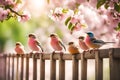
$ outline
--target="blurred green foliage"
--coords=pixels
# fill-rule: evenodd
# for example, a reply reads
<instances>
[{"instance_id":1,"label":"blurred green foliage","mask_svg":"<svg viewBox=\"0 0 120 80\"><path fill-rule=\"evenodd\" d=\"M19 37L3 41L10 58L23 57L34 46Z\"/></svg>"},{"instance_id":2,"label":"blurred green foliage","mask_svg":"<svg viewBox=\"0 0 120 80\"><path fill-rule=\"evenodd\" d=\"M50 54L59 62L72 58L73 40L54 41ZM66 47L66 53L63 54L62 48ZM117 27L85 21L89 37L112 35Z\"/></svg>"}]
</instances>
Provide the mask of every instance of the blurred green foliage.
<instances>
[{"instance_id":1,"label":"blurred green foliage","mask_svg":"<svg viewBox=\"0 0 120 80\"><path fill-rule=\"evenodd\" d=\"M7 41L10 41L14 43L18 41L22 42L24 45L26 42L26 38L24 38L28 36L25 34L27 34L29 30L27 22L26 24L21 23L16 20L11 18L11 19L8 20L3 22L0 22L0 52L4 52L5 44L6 46Z\"/></svg>"}]
</instances>

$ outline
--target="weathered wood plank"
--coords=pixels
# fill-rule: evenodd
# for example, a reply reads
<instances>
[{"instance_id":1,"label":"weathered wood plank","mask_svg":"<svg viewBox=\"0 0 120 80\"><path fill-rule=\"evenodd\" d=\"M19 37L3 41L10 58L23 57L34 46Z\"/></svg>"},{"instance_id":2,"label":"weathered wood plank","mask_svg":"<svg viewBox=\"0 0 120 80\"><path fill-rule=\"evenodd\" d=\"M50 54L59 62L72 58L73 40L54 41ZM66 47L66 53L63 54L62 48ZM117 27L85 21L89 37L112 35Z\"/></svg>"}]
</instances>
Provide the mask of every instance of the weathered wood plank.
<instances>
[{"instance_id":1,"label":"weathered wood plank","mask_svg":"<svg viewBox=\"0 0 120 80\"><path fill-rule=\"evenodd\" d=\"M21 57L21 73L20 75L21 77L20 76L21 80L23 80L24 70L24 58L22 54Z\"/></svg>"},{"instance_id":2,"label":"weathered wood plank","mask_svg":"<svg viewBox=\"0 0 120 80\"><path fill-rule=\"evenodd\" d=\"M40 80L45 80L45 60L41 59L43 58L43 54L40 54Z\"/></svg>"},{"instance_id":3,"label":"weathered wood plank","mask_svg":"<svg viewBox=\"0 0 120 80\"><path fill-rule=\"evenodd\" d=\"M17 67L16 72L16 80L19 80L19 55L17 55L17 58L16 69Z\"/></svg>"},{"instance_id":4,"label":"weathered wood plank","mask_svg":"<svg viewBox=\"0 0 120 80\"><path fill-rule=\"evenodd\" d=\"M110 48L114 50L114 52L113 57L116 58L120 58L120 48ZM109 50L109 49L108 48L108 50Z\"/></svg>"},{"instance_id":5,"label":"weathered wood plank","mask_svg":"<svg viewBox=\"0 0 120 80\"><path fill-rule=\"evenodd\" d=\"M82 53L81 56L81 80L87 80L87 59L84 57L85 53Z\"/></svg>"},{"instance_id":6,"label":"weathered wood plank","mask_svg":"<svg viewBox=\"0 0 120 80\"><path fill-rule=\"evenodd\" d=\"M110 64L109 62L110 66L110 80L120 80L120 58L116 58L115 59L114 54L120 54L120 52L115 51L112 49L110 49L109 54L109 60Z\"/></svg>"},{"instance_id":7,"label":"weathered wood plank","mask_svg":"<svg viewBox=\"0 0 120 80\"><path fill-rule=\"evenodd\" d=\"M2 54L4 53L1 53L0 56L0 65L1 63L0 68L0 80L7 80L7 78L6 78L8 75L6 71L7 71L7 58L5 54L3 56Z\"/></svg>"},{"instance_id":8,"label":"weathered wood plank","mask_svg":"<svg viewBox=\"0 0 120 80\"><path fill-rule=\"evenodd\" d=\"M103 80L103 59L99 57L101 56L99 56L100 54L98 50L96 51L95 52L95 80Z\"/></svg>"},{"instance_id":9,"label":"weathered wood plank","mask_svg":"<svg viewBox=\"0 0 120 80\"><path fill-rule=\"evenodd\" d=\"M6 76L7 78L6 74L7 76L7 57L8 56L4 55L4 61L1 61L5 63L3 63L4 67L3 65L4 69L3 68L4 72L3 75L5 75L1 77L3 77L3 80L7 80Z\"/></svg>"},{"instance_id":10,"label":"weathered wood plank","mask_svg":"<svg viewBox=\"0 0 120 80\"><path fill-rule=\"evenodd\" d=\"M56 80L56 60L53 59L53 58L55 54L52 53L50 56L50 80Z\"/></svg>"},{"instance_id":11,"label":"weathered wood plank","mask_svg":"<svg viewBox=\"0 0 120 80\"><path fill-rule=\"evenodd\" d=\"M37 80L37 58L35 58L36 54L33 54L33 80Z\"/></svg>"},{"instance_id":12,"label":"weathered wood plank","mask_svg":"<svg viewBox=\"0 0 120 80\"><path fill-rule=\"evenodd\" d=\"M8 80L10 80L10 55L8 58L8 67L7 65L8 69Z\"/></svg>"},{"instance_id":13,"label":"weathered wood plank","mask_svg":"<svg viewBox=\"0 0 120 80\"><path fill-rule=\"evenodd\" d=\"M65 60L62 59L63 54L59 54L59 80L65 80Z\"/></svg>"},{"instance_id":14,"label":"weathered wood plank","mask_svg":"<svg viewBox=\"0 0 120 80\"><path fill-rule=\"evenodd\" d=\"M14 80L14 56L12 56L12 80Z\"/></svg>"},{"instance_id":15,"label":"weathered wood plank","mask_svg":"<svg viewBox=\"0 0 120 80\"><path fill-rule=\"evenodd\" d=\"M26 76L25 80L29 80L29 55L27 53L26 58Z\"/></svg>"},{"instance_id":16,"label":"weathered wood plank","mask_svg":"<svg viewBox=\"0 0 120 80\"><path fill-rule=\"evenodd\" d=\"M78 80L79 79L78 74L79 76L79 66L78 68L79 62L76 58L77 55L72 55L72 80Z\"/></svg>"}]
</instances>

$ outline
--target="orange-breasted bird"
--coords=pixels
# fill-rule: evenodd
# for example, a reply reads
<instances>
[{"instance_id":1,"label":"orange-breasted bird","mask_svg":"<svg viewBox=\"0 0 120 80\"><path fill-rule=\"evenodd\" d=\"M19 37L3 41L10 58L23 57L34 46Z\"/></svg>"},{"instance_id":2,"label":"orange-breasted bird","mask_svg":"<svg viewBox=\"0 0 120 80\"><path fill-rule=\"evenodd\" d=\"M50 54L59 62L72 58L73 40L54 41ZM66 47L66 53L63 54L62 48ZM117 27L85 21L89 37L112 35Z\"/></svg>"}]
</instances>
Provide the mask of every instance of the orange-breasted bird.
<instances>
[{"instance_id":1,"label":"orange-breasted bird","mask_svg":"<svg viewBox=\"0 0 120 80\"><path fill-rule=\"evenodd\" d=\"M74 42L69 42L68 45L68 50L70 54L76 54L80 53L78 48L75 46Z\"/></svg>"}]
</instances>

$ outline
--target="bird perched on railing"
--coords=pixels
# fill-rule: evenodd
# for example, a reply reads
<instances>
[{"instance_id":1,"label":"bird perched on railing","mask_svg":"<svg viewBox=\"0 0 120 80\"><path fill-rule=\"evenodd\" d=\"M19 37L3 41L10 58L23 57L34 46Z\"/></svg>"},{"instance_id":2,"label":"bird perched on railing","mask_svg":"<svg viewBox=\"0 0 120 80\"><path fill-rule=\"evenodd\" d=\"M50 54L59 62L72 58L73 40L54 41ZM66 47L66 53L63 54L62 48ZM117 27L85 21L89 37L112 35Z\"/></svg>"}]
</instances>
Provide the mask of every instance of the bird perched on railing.
<instances>
[{"instance_id":1,"label":"bird perched on railing","mask_svg":"<svg viewBox=\"0 0 120 80\"><path fill-rule=\"evenodd\" d=\"M79 39L78 41L80 49L85 50L83 51L89 50L89 48L86 44L84 40L85 37L83 36L79 36L78 40Z\"/></svg>"},{"instance_id":2,"label":"bird perched on railing","mask_svg":"<svg viewBox=\"0 0 120 80\"><path fill-rule=\"evenodd\" d=\"M80 53L78 48L75 46L74 42L69 42L68 45L68 50L70 54L76 54Z\"/></svg>"},{"instance_id":3,"label":"bird perched on railing","mask_svg":"<svg viewBox=\"0 0 120 80\"><path fill-rule=\"evenodd\" d=\"M24 54L25 52L24 46L19 42L16 42L16 44L15 49L14 49L17 54Z\"/></svg>"},{"instance_id":4,"label":"bird perched on railing","mask_svg":"<svg viewBox=\"0 0 120 80\"><path fill-rule=\"evenodd\" d=\"M32 51L33 52L34 51L39 52L43 52L43 49L40 43L39 41L38 43L38 39L37 41L35 34L31 33L30 35L29 33L28 40L28 45Z\"/></svg>"},{"instance_id":5,"label":"bird perched on railing","mask_svg":"<svg viewBox=\"0 0 120 80\"><path fill-rule=\"evenodd\" d=\"M50 35L50 44L53 49L54 49L54 53L56 51L62 51L64 49L65 52L66 50L66 48L61 40L57 35L58 34L53 33L51 34Z\"/></svg>"},{"instance_id":6,"label":"bird perched on railing","mask_svg":"<svg viewBox=\"0 0 120 80\"><path fill-rule=\"evenodd\" d=\"M102 40L99 40L95 38L93 33L92 32L88 32L86 33L87 35L85 38L85 42L88 47L93 49L97 49L104 45L108 43L116 43L114 42L106 42Z\"/></svg>"}]
</instances>

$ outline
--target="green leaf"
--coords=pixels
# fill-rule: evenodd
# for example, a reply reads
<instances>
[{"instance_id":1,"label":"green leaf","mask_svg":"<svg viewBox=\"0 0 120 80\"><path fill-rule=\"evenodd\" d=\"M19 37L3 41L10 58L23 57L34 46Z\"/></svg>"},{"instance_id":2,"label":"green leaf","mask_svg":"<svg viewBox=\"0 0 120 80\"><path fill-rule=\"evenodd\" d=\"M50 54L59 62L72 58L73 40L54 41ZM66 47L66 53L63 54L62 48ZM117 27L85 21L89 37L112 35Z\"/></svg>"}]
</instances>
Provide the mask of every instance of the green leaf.
<instances>
[{"instance_id":1,"label":"green leaf","mask_svg":"<svg viewBox=\"0 0 120 80\"><path fill-rule=\"evenodd\" d=\"M120 3L114 3L114 9L118 12L120 12Z\"/></svg>"},{"instance_id":2,"label":"green leaf","mask_svg":"<svg viewBox=\"0 0 120 80\"><path fill-rule=\"evenodd\" d=\"M74 14L76 14L80 11L77 9L76 9L74 10Z\"/></svg>"},{"instance_id":3,"label":"green leaf","mask_svg":"<svg viewBox=\"0 0 120 80\"><path fill-rule=\"evenodd\" d=\"M120 23L117 24L119 25L115 28L113 28L117 31L120 31Z\"/></svg>"},{"instance_id":4,"label":"green leaf","mask_svg":"<svg viewBox=\"0 0 120 80\"><path fill-rule=\"evenodd\" d=\"M71 19L71 17L68 17L65 21L65 22L66 27L68 23Z\"/></svg>"},{"instance_id":5,"label":"green leaf","mask_svg":"<svg viewBox=\"0 0 120 80\"><path fill-rule=\"evenodd\" d=\"M16 4L17 3L18 5L18 3L22 3L22 0L14 0Z\"/></svg>"},{"instance_id":6,"label":"green leaf","mask_svg":"<svg viewBox=\"0 0 120 80\"><path fill-rule=\"evenodd\" d=\"M120 23L118 23L119 28L120 27Z\"/></svg>"},{"instance_id":7,"label":"green leaf","mask_svg":"<svg viewBox=\"0 0 120 80\"><path fill-rule=\"evenodd\" d=\"M74 26L71 22L70 22L68 26L68 28L71 32L73 30Z\"/></svg>"},{"instance_id":8,"label":"green leaf","mask_svg":"<svg viewBox=\"0 0 120 80\"><path fill-rule=\"evenodd\" d=\"M97 5L97 9L103 5L106 1L107 0L98 0Z\"/></svg>"},{"instance_id":9,"label":"green leaf","mask_svg":"<svg viewBox=\"0 0 120 80\"><path fill-rule=\"evenodd\" d=\"M67 13L68 11L68 9L63 9L62 11L63 13Z\"/></svg>"},{"instance_id":10,"label":"green leaf","mask_svg":"<svg viewBox=\"0 0 120 80\"><path fill-rule=\"evenodd\" d=\"M109 3L105 3L105 6L104 4L105 9L108 9L109 5Z\"/></svg>"},{"instance_id":11,"label":"green leaf","mask_svg":"<svg viewBox=\"0 0 120 80\"><path fill-rule=\"evenodd\" d=\"M76 6L77 9L80 5L80 3L77 3L75 4Z\"/></svg>"}]
</instances>

